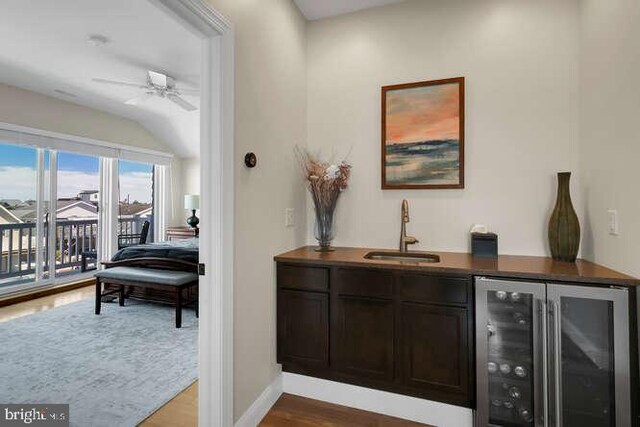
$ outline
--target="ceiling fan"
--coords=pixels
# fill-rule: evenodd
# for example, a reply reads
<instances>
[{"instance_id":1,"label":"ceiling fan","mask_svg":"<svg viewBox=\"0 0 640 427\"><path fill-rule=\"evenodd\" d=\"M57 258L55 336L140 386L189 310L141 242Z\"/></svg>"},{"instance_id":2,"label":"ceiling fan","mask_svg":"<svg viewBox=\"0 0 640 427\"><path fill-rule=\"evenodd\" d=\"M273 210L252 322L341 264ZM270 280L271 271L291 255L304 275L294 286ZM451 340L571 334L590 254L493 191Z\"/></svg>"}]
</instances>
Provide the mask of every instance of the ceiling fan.
<instances>
[{"instance_id":1,"label":"ceiling fan","mask_svg":"<svg viewBox=\"0 0 640 427\"><path fill-rule=\"evenodd\" d=\"M93 78L93 82L130 87L135 87L144 91L143 94L125 101L125 104L132 105L137 105L154 96L167 99L173 102L182 108L187 111L196 111L196 107L181 97L181 93L190 93L197 94L199 91L180 89L176 88L175 83L175 79L167 75L149 70L147 74L146 84L131 83L98 78Z\"/></svg>"}]
</instances>

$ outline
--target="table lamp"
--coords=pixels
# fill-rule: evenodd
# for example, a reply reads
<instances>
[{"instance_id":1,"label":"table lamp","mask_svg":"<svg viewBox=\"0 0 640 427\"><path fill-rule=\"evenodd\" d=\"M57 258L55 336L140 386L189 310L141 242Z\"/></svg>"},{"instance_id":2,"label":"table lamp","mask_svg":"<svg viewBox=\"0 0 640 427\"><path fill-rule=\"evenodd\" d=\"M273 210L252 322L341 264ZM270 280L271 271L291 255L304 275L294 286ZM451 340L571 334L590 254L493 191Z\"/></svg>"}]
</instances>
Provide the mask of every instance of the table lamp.
<instances>
[{"instance_id":1,"label":"table lamp","mask_svg":"<svg viewBox=\"0 0 640 427\"><path fill-rule=\"evenodd\" d=\"M193 228L197 228L199 221L198 217L196 215L196 210L199 209L199 195L184 195L184 208L192 211L192 216L187 219L187 224Z\"/></svg>"}]
</instances>

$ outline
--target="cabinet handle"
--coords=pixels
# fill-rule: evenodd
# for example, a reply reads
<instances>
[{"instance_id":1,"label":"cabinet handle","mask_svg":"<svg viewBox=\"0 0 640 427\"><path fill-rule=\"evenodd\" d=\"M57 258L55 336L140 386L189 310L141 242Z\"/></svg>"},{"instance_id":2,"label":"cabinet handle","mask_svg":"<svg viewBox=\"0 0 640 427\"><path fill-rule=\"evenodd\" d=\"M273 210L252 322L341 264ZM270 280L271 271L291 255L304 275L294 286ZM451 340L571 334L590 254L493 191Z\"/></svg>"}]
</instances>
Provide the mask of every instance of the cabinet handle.
<instances>
[{"instance_id":1,"label":"cabinet handle","mask_svg":"<svg viewBox=\"0 0 640 427\"><path fill-rule=\"evenodd\" d=\"M538 343L542 348L539 353L539 357L542 363L542 369L538 369L538 373L539 377L538 384L542 386L542 402L537 402L538 408L542 408L542 412L539 424L544 427L548 427L549 413L548 373L548 367L547 356L548 352L546 335L547 337L547 305L545 300L537 300L539 305L538 312L539 317L538 322L539 327L538 336ZM538 396L540 396L540 392L538 392Z\"/></svg>"},{"instance_id":2,"label":"cabinet handle","mask_svg":"<svg viewBox=\"0 0 640 427\"><path fill-rule=\"evenodd\" d=\"M551 365L550 373L551 377L551 385L553 388L553 399L549 400L552 408L551 412L555 422L554 427L562 427L561 386L560 369L561 371L560 348L560 315L559 306L556 301L550 301L549 310L550 323L549 332L550 337L549 352L549 362Z\"/></svg>"}]
</instances>

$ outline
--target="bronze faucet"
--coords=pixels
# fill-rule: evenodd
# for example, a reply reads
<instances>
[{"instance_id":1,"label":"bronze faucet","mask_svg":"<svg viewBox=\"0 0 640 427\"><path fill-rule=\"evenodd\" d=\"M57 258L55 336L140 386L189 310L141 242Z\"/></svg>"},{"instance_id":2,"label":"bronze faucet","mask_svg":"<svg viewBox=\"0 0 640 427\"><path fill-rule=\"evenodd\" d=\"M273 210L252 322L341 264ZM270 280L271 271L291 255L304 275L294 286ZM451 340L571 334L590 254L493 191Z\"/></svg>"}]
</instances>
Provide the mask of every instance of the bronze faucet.
<instances>
[{"instance_id":1,"label":"bronze faucet","mask_svg":"<svg viewBox=\"0 0 640 427\"><path fill-rule=\"evenodd\" d=\"M405 198L402 203L401 220L401 229L399 247L399 252L408 252L407 246L410 244L414 244L419 242L415 237L406 235L406 224L410 221L408 209L408 203Z\"/></svg>"}]
</instances>

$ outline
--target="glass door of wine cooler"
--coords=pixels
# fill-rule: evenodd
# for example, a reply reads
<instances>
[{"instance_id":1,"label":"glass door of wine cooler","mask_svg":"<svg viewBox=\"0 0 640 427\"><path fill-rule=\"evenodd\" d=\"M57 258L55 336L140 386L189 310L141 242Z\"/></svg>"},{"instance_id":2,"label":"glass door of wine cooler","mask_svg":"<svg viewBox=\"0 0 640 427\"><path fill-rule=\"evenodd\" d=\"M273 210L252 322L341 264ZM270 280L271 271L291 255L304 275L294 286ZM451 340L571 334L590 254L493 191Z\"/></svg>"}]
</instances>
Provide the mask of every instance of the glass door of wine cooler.
<instances>
[{"instance_id":1,"label":"glass door of wine cooler","mask_svg":"<svg viewBox=\"0 0 640 427\"><path fill-rule=\"evenodd\" d=\"M547 290L549 309L549 388L550 406L549 427L631 427L630 392L630 370L628 293L627 289L558 285L548 285Z\"/></svg>"},{"instance_id":2,"label":"glass door of wine cooler","mask_svg":"<svg viewBox=\"0 0 640 427\"><path fill-rule=\"evenodd\" d=\"M545 415L544 390L546 382L545 351L546 309L545 284L476 278L476 330L477 426L496 426L513 427L544 426Z\"/></svg>"}]
</instances>

